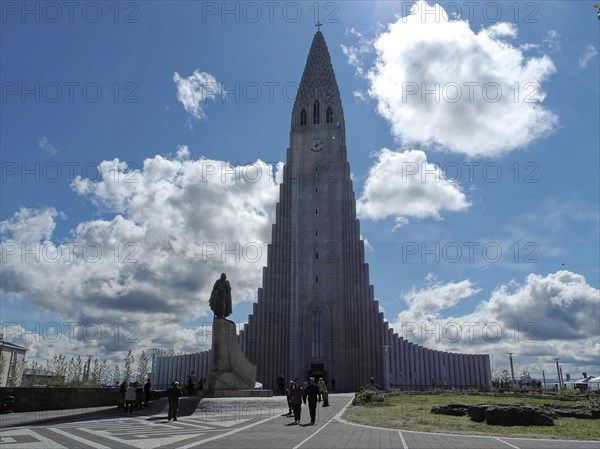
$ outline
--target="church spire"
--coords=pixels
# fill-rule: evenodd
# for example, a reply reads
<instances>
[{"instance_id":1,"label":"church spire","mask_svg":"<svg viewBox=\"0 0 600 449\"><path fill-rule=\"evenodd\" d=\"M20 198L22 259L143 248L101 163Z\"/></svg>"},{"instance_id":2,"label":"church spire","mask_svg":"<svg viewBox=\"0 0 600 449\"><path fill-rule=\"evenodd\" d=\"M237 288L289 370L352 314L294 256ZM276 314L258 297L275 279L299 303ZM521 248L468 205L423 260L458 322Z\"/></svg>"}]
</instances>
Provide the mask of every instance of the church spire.
<instances>
[{"instance_id":1,"label":"church spire","mask_svg":"<svg viewBox=\"0 0 600 449\"><path fill-rule=\"evenodd\" d=\"M301 124L318 125L328 125L327 114L335 117L338 128L343 122L340 94L328 49L322 31L317 31L314 36L298 90L292 114L292 130L302 131L297 126ZM315 112L322 116L315 119Z\"/></svg>"},{"instance_id":2,"label":"church spire","mask_svg":"<svg viewBox=\"0 0 600 449\"><path fill-rule=\"evenodd\" d=\"M340 101L340 95L331 61L330 55L322 31L317 31L314 36L301 81L296 98L296 103L311 99L318 99L322 102L337 103Z\"/></svg>"}]
</instances>

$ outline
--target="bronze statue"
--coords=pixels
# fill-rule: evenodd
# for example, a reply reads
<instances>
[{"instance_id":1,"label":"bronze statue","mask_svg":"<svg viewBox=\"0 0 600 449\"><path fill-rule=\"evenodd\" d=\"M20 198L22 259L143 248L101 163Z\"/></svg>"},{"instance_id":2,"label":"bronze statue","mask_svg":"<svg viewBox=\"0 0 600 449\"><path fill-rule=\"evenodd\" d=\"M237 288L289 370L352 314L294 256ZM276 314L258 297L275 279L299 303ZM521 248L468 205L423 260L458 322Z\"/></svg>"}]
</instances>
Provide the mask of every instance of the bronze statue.
<instances>
[{"instance_id":1,"label":"bronze statue","mask_svg":"<svg viewBox=\"0 0 600 449\"><path fill-rule=\"evenodd\" d=\"M222 273L220 278L214 284L209 303L211 309L214 313L215 317L226 317L232 314L231 287L229 281L227 281L225 273Z\"/></svg>"}]
</instances>

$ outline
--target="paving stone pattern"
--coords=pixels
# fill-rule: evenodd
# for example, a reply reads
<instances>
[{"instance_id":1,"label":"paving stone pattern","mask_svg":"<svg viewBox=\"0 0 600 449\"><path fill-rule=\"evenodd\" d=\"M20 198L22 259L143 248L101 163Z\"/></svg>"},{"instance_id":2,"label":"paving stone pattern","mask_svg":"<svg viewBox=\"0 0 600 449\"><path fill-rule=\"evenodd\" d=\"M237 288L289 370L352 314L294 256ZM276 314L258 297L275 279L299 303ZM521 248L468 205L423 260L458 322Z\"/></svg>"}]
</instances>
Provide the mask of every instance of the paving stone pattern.
<instances>
[{"instance_id":1,"label":"paving stone pattern","mask_svg":"<svg viewBox=\"0 0 600 449\"><path fill-rule=\"evenodd\" d=\"M204 448L266 449L270 448L285 449L361 448L438 449L598 449L599 442L580 441L520 439L478 436L439 434L383 429L348 423L340 418L344 408L350 401L352 394L330 395L330 408L318 407L316 426L310 426L307 406L302 407L302 425L293 425L293 419L287 416L287 404L284 397L228 399L210 399L182 398L181 414L177 422L167 421L167 405L164 400L158 401L148 408L128 416L111 408L66 412L25 413L0 416L0 449L105 449L185 449Z\"/></svg>"}]
</instances>

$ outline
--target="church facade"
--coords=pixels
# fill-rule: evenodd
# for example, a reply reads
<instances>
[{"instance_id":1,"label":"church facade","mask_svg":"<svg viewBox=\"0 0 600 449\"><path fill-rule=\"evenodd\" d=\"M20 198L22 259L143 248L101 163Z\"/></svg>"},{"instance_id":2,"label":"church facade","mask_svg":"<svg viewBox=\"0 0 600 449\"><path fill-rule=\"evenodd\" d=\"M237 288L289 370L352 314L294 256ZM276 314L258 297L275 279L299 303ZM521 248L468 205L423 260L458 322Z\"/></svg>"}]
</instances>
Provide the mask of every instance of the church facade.
<instances>
[{"instance_id":1,"label":"church facade","mask_svg":"<svg viewBox=\"0 0 600 449\"><path fill-rule=\"evenodd\" d=\"M329 53L322 33L318 31L314 36L292 112L290 140L276 211L276 221L272 228L272 240L268 248L267 266L263 268L263 281L251 314L240 335L241 350L257 368L257 379L265 388L276 389L277 378L282 375L288 380L296 378L323 377L339 391L356 391L373 377L378 384L409 389L438 387L487 388L492 384L489 355L451 353L429 349L405 340L391 329L379 309L369 277L369 268L365 259L346 149L345 124L341 99Z\"/></svg>"}]
</instances>

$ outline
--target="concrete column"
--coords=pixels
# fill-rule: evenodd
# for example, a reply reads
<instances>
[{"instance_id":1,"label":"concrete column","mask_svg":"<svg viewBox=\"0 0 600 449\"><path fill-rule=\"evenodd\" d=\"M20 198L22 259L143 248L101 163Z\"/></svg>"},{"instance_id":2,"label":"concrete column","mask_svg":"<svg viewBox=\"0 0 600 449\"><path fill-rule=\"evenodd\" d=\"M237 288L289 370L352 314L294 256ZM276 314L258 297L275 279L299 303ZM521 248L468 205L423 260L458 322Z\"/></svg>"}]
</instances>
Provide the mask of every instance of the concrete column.
<instances>
[{"instance_id":1,"label":"concrete column","mask_svg":"<svg viewBox=\"0 0 600 449\"><path fill-rule=\"evenodd\" d=\"M460 353L460 367L461 385L461 389L465 389L468 384L468 356L464 354Z\"/></svg>"},{"instance_id":2,"label":"concrete column","mask_svg":"<svg viewBox=\"0 0 600 449\"><path fill-rule=\"evenodd\" d=\"M468 362L468 385L470 388L474 386L475 382L474 369L474 359L472 354L468 354L466 357Z\"/></svg>"},{"instance_id":3,"label":"concrete column","mask_svg":"<svg viewBox=\"0 0 600 449\"><path fill-rule=\"evenodd\" d=\"M480 354L476 357L478 358L479 372L479 387L485 390L487 389L486 383L485 362L484 355Z\"/></svg>"},{"instance_id":4,"label":"concrete column","mask_svg":"<svg viewBox=\"0 0 600 449\"><path fill-rule=\"evenodd\" d=\"M490 358L488 354L484 354L486 355L483 355L484 360L484 364L485 380L486 390L488 390L491 388L492 380L491 369Z\"/></svg>"},{"instance_id":5,"label":"concrete column","mask_svg":"<svg viewBox=\"0 0 600 449\"><path fill-rule=\"evenodd\" d=\"M461 380L460 369L460 358L458 353L454 353L456 354L453 354L454 366L454 384L457 389L460 389Z\"/></svg>"},{"instance_id":6,"label":"concrete column","mask_svg":"<svg viewBox=\"0 0 600 449\"><path fill-rule=\"evenodd\" d=\"M403 385L402 389L410 389L410 381L409 383L410 375L409 361L408 342L403 338L399 336L401 343L400 349L401 353L401 374L402 372L401 380L402 378L401 384Z\"/></svg>"},{"instance_id":7,"label":"concrete column","mask_svg":"<svg viewBox=\"0 0 600 449\"><path fill-rule=\"evenodd\" d=\"M433 350L434 360L434 364L435 382L437 388L443 388L442 373L443 365L442 352L437 350Z\"/></svg>"},{"instance_id":8,"label":"concrete column","mask_svg":"<svg viewBox=\"0 0 600 449\"><path fill-rule=\"evenodd\" d=\"M462 354L464 369L464 385L466 388L470 387L471 383L470 370L469 364L470 358L468 354Z\"/></svg>"},{"instance_id":9,"label":"concrete column","mask_svg":"<svg viewBox=\"0 0 600 449\"><path fill-rule=\"evenodd\" d=\"M257 363L255 352L255 348L256 344L255 340L256 336L254 326L255 328L254 321L254 315L250 314L248 318L246 338L247 342L247 350L246 354L250 361L255 364Z\"/></svg>"},{"instance_id":10,"label":"concrete column","mask_svg":"<svg viewBox=\"0 0 600 449\"><path fill-rule=\"evenodd\" d=\"M473 387L478 388L480 384L479 373L479 359L478 355L472 353L471 357L473 369L473 373L472 384Z\"/></svg>"},{"instance_id":11,"label":"concrete column","mask_svg":"<svg viewBox=\"0 0 600 449\"><path fill-rule=\"evenodd\" d=\"M436 384L436 388L443 388L442 370L443 370L443 351L434 350L434 365Z\"/></svg>"},{"instance_id":12,"label":"concrete column","mask_svg":"<svg viewBox=\"0 0 600 449\"><path fill-rule=\"evenodd\" d=\"M446 368L446 377L447 375L446 387L447 389L451 389L455 384L454 365L454 354L452 353L448 353L448 358Z\"/></svg>"},{"instance_id":13,"label":"concrete column","mask_svg":"<svg viewBox=\"0 0 600 449\"><path fill-rule=\"evenodd\" d=\"M443 388L448 390L450 383L450 379L451 375L450 364L451 354L447 353L449 352L444 352L443 355L442 379Z\"/></svg>"},{"instance_id":14,"label":"concrete column","mask_svg":"<svg viewBox=\"0 0 600 449\"><path fill-rule=\"evenodd\" d=\"M425 389L431 389L431 358L432 352L429 348L423 347L423 382Z\"/></svg>"},{"instance_id":15,"label":"concrete column","mask_svg":"<svg viewBox=\"0 0 600 449\"><path fill-rule=\"evenodd\" d=\"M419 389L422 390L425 386L427 384L425 372L425 356L426 352L424 347L420 346L418 348L418 357L419 375L419 379L418 384L420 385Z\"/></svg>"},{"instance_id":16,"label":"concrete column","mask_svg":"<svg viewBox=\"0 0 600 449\"><path fill-rule=\"evenodd\" d=\"M265 351L263 359L267 367L266 375L268 388L272 390L276 391L276 376L273 371L278 369L275 362L280 338L276 338L273 327L274 325L274 308L278 305L273 303L273 297L275 294L275 288L274 279L281 267L278 263L277 270L265 270L267 285L267 289L268 293L263 298L264 305L262 309L265 320L264 326L266 331L266 346L270 348L270 351ZM274 249L270 243L267 247L268 259L272 264L275 258ZM272 235L276 236L278 227L275 223L272 228ZM278 217L281 212L278 210Z\"/></svg>"},{"instance_id":17,"label":"concrete column","mask_svg":"<svg viewBox=\"0 0 600 449\"><path fill-rule=\"evenodd\" d=\"M405 340L406 343L407 363L406 373L407 372L406 380L408 384L408 389L412 391L414 384L415 371L414 364L414 347L413 343Z\"/></svg>"}]
</instances>

